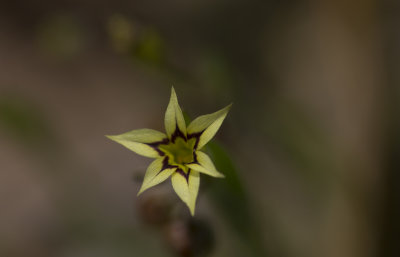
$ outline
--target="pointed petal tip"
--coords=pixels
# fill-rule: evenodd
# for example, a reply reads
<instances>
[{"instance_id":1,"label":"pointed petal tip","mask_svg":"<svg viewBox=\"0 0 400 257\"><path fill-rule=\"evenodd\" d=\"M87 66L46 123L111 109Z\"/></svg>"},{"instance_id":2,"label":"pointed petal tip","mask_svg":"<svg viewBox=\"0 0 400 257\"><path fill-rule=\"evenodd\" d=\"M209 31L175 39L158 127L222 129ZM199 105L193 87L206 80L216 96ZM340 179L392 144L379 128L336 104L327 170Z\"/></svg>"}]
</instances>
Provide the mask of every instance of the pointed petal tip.
<instances>
[{"instance_id":1,"label":"pointed petal tip","mask_svg":"<svg viewBox=\"0 0 400 257\"><path fill-rule=\"evenodd\" d=\"M145 190L144 191L142 187L137 194L136 197L137 195L137 197L141 195Z\"/></svg>"},{"instance_id":2,"label":"pointed petal tip","mask_svg":"<svg viewBox=\"0 0 400 257\"><path fill-rule=\"evenodd\" d=\"M118 135L105 135L105 137L117 143L121 144L121 142L119 142L119 139Z\"/></svg>"},{"instance_id":3,"label":"pointed petal tip","mask_svg":"<svg viewBox=\"0 0 400 257\"><path fill-rule=\"evenodd\" d=\"M171 88L171 97L177 98L176 92L173 86Z\"/></svg>"},{"instance_id":4,"label":"pointed petal tip","mask_svg":"<svg viewBox=\"0 0 400 257\"><path fill-rule=\"evenodd\" d=\"M225 178L225 175L217 171L218 173L214 176L213 177L217 178L221 178L221 179Z\"/></svg>"},{"instance_id":5,"label":"pointed petal tip","mask_svg":"<svg viewBox=\"0 0 400 257\"><path fill-rule=\"evenodd\" d=\"M170 98L165 115L164 120L166 133L168 136L170 138L177 128L186 136L186 125L182 111L181 107L179 105L178 98L175 92L174 87L172 87L171 90L171 94Z\"/></svg>"},{"instance_id":6,"label":"pointed petal tip","mask_svg":"<svg viewBox=\"0 0 400 257\"><path fill-rule=\"evenodd\" d=\"M188 208L191 215L192 216L196 215L195 214L195 202L193 203L185 203Z\"/></svg>"},{"instance_id":7,"label":"pointed petal tip","mask_svg":"<svg viewBox=\"0 0 400 257\"><path fill-rule=\"evenodd\" d=\"M224 108L225 110L226 108L227 112L232 108L233 103L231 103Z\"/></svg>"},{"instance_id":8,"label":"pointed petal tip","mask_svg":"<svg viewBox=\"0 0 400 257\"><path fill-rule=\"evenodd\" d=\"M115 137L117 136L111 135L104 135L105 137L111 140L115 141Z\"/></svg>"},{"instance_id":9,"label":"pointed petal tip","mask_svg":"<svg viewBox=\"0 0 400 257\"><path fill-rule=\"evenodd\" d=\"M140 196L144 191L146 191L147 188L144 188L143 184L142 184L136 196Z\"/></svg>"}]
</instances>

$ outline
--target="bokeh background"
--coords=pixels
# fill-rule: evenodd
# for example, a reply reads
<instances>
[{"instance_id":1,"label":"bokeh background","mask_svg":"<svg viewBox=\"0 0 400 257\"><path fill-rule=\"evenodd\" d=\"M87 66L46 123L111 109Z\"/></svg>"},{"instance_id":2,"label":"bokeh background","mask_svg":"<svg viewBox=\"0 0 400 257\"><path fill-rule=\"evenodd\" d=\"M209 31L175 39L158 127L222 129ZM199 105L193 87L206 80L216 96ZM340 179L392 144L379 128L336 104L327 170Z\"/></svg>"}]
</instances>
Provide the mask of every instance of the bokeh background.
<instances>
[{"instance_id":1,"label":"bokeh background","mask_svg":"<svg viewBox=\"0 0 400 257\"><path fill-rule=\"evenodd\" d=\"M34 257L217 256L347 257L400 256L400 196L400 115L400 2L395 0L326 0L292 1L220 0L164 1L108 0L54 1L0 0L0 257ZM172 191L169 181L136 198L149 159L138 156L104 137L105 134L116 134L139 128L163 129L163 118L173 84L185 112L191 118L215 111L233 102L233 107L215 140L207 149L226 178L222 180L202 178L195 219L191 218L187 210Z\"/></svg>"}]
</instances>

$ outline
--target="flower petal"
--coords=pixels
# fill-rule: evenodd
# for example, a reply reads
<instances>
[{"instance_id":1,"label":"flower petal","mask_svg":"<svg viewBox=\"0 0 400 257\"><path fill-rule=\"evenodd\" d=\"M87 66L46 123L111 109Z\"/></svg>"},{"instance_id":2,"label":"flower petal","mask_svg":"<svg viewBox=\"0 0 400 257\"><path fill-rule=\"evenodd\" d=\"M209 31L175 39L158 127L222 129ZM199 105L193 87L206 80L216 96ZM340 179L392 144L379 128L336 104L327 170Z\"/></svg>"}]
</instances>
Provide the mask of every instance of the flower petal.
<instances>
[{"instance_id":1,"label":"flower petal","mask_svg":"<svg viewBox=\"0 0 400 257\"><path fill-rule=\"evenodd\" d=\"M152 158L156 158L160 156L160 154L155 147L150 146L149 144L153 144L167 139L167 136L163 133L155 130L149 129L138 129L118 135L105 136L112 140L141 155Z\"/></svg>"},{"instance_id":2,"label":"flower petal","mask_svg":"<svg viewBox=\"0 0 400 257\"><path fill-rule=\"evenodd\" d=\"M171 178L173 188L177 194L181 199L189 208L192 215L194 215L195 211L195 207L196 199L198 194L200 182L200 176L199 172L193 170L189 170L189 175L187 180L182 174L181 174L177 172L174 173Z\"/></svg>"},{"instance_id":3,"label":"flower petal","mask_svg":"<svg viewBox=\"0 0 400 257\"><path fill-rule=\"evenodd\" d=\"M212 161L208 155L200 151L197 151L196 154L197 159L197 163L187 164L185 165L189 168L208 175L221 178L225 177L223 174L217 171Z\"/></svg>"},{"instance_id":4,"label":"flower petal","mask_svg":"<svg viewBox=\"0 0 400 257\"><path fill-rule=\"evenodd\" d=\"M188 137L193 136L197 136L199 137L197 145L197 149L201 149L207 142L211 140L218 130L226 116L232 105L232 103L226 107L214 113L200 116L191 122L187 129Z\"/></svg>"},{"instance_id":5,"label":"flower petal","mask_svg":"<svg viewBox=\"0 0 400 257\"><path fill-rule=\"evenodd\" d=\"M163 168L163 158L158 158L151 163L147 169L144 178L143 183L137 195L139 195L143 192L149 188L161 183L167 179L171 174L175 172L176 168Z\"/></svg>"},{"instance_id":6,"label":"flower petal","mask_svg":"<svg viewBox=\"0 0 400 257\"><path fill-rule=\"evenodd\" d=\"M186 135L186 126L183 114L178 102L176 94L174 89L172 86L170 99L165 115L165 126L166 132L169 138L171 138L174 133L179 133L179 131L183 133L185 137Z\"/></svg>"}]
</instances>

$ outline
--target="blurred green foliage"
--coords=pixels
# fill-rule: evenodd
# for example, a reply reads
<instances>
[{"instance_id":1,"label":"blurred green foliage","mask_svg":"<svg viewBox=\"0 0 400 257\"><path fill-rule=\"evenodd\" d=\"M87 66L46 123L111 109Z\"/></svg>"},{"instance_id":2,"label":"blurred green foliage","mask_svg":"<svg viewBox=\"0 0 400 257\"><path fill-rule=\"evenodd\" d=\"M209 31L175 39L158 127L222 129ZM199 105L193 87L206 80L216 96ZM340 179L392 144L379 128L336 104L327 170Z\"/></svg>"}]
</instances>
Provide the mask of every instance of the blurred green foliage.
<instances>
[{"instance_id":1,"label":"blurred green foliage","mask_svg":"<svg viewBox=\"0 0 400 257\"><path fill-rule=\"evenodd\" d=\"M37 27L37 43L40 49L47 55L54 58L64 60L69 59L76 56L84 50L86 43L86 32L84 30L84 26L73 16L62 14L57 15L55 14L44 19Z\"/></svg>"},{"instance_id":2,"label":"blurred green foliage","mask_svg":"<svg viewBox=\"0 0 400 257\"><path fill-rule=\"evenodd\" d=\"M137 29L132 21L126 17L122 15L118 14L113 14L108 20L106 29L109 35L111 44L114 50L119 53L124 54L128 53L137 38L136 39L137 33Z\"/></svg>"},{"instance_id":3,"label":"blurred green foliage","mask_svg":"<svg viewBox=\"0 0 400 257\"><path fill-rule=\"evenodd\" d=\"M264 247L264 243L260 231L260 225L257 217L254 212L256 207L249 201L249 197L244 187L237 170L229 154L221 145L214 141L207 144L207 150L214 162L217 170L223 171L226 179L214 180L211 183L209 177L205 178L205 183L209 184L210 199L211 201L219 211L224 220L226 220L228 225L235 231L241 240L249 249L249 256L268 256ZM263 222L267 222L265 219Z\"/></svg>"},{"instance_id":4,"label":"blurred green foliage","mask_svg":"<svg viewBox=\"0 0 400 257\"><path fill-rule=\"evenodd\" d=\"M165 52L164 47L164 43L162 39L155 29L146 28L141 34L133 49L133 56L139 60L149 65L153 66L158 67L162 66L164 61L165 61L164 56Z\"/></svg>"},{"instance_id":5,"label":"blurred green foliage","mask_svg":"<svg viewBox=\"0 0 400 257\"><path fill-rule=\"evenodd\" d=\"M309 197L316 199L316 198L324 196L329 187L329 182L332 178L333 171L335 168L335 153L332 142L330 142L326 131L318 120L309 115L304 106L284 98L279 97L268 105L267 114L264 119L262 125L262 131L265 136L268 137L268 141L276 147L276 154L283 158L287 159L287 163L291 165L297 173L297 176L302 179L306 189L309 190Z\"/></svg>"},{"instance_id":6,"label":"blurred green foliage","mask_svg":"<svg viewBox=\"0 0 400 257\"><path fill-rule=\"evenodd\" d=\"M106 29L112 46L115 51L119 53L128 55L133 59L154 68L166 68L165 57L165 43L162 37L156 29L148 26L142 26L134 21L123 15L119 14L113 14L108 20Z\"/></svg>"},{"instance_id":7,"label":"blurred green foliage","mask_svg":"<svg viewBox=\"0 0 400 257\"><path fill-rule=\"evenodd\" d=\"M41 145L48 140L50 133L47 123L37 108L27 100L16 96L7 96L5 95L0 98L0 126L16 139L20 142L35 145Z\"/></svg>"}]
</instances>

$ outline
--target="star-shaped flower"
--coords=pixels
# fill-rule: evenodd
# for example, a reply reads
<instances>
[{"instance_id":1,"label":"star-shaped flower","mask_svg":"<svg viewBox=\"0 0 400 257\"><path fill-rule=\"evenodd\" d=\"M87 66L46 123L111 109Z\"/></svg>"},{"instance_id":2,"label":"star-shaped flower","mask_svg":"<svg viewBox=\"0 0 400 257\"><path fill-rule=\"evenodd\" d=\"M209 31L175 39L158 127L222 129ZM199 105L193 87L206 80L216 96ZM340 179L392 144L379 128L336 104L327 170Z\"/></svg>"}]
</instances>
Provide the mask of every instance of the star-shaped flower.
<instances>
[{"instance_id":1,"label":"star-shaped flower","mask_svg":"<svg viewBox=\"0 0 400 257\"><path fill-rule=\"evenodd\" d=\"M171 176L171 179L173 188L182 201L188 206L192 215L194 215L196 199L198 194L200 182L200 173L223 179L224 175L217 171L212 161L208 155L200 150L211 140L218 130L232 105L230 105L214 113L197 117L187 127L174 89L172 87L170 100L165 115L165 126L166 134L152 129L140 129L131 131L120 135L108 136L108 138L145 157L155 158L155 160L150 164L145 173L144 180L138 195L149 188L161 183Z\"/></svg>"}]
</instances>

